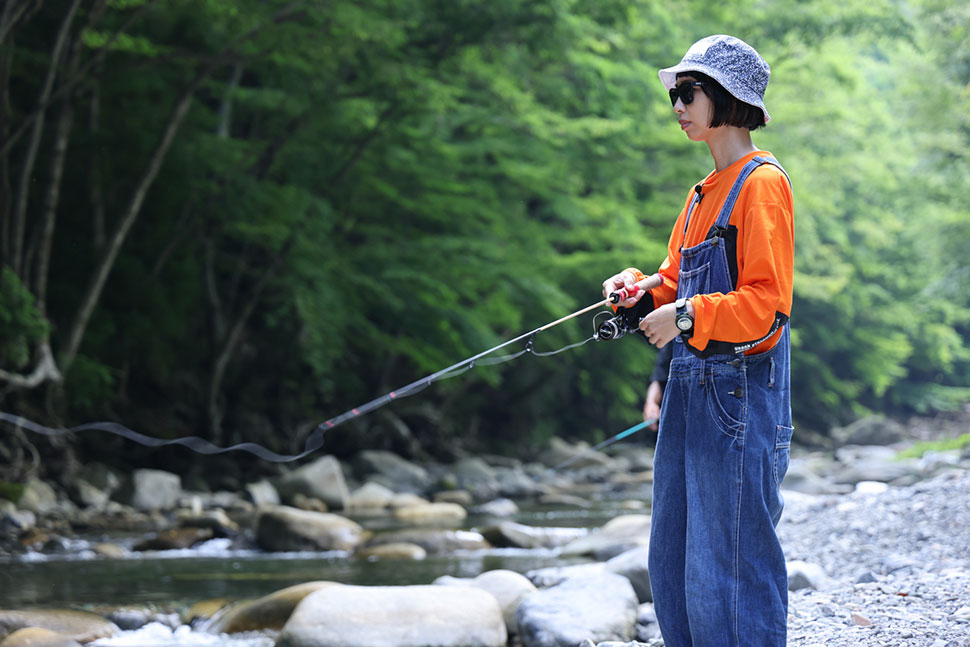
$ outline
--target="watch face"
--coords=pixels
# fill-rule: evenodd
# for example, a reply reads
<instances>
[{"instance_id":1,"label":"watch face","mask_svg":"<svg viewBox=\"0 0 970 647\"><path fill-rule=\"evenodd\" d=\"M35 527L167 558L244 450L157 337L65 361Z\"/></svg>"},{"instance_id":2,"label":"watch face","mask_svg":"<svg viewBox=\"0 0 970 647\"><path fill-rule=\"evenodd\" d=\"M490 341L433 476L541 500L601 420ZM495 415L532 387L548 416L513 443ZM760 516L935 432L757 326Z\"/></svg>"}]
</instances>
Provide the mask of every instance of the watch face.
<instances>
[{"instance_id":1,"label":"watch face","mask_svg":"<svg viewBox=\"0 0 970 647\"><path fill-rule=\"evenodd\" d=\"M689 316L681 316L676 318L676 323L677 327L682 331L686 331L690 329L693 325L693 323Z\"/></svg>"}]
</instances>

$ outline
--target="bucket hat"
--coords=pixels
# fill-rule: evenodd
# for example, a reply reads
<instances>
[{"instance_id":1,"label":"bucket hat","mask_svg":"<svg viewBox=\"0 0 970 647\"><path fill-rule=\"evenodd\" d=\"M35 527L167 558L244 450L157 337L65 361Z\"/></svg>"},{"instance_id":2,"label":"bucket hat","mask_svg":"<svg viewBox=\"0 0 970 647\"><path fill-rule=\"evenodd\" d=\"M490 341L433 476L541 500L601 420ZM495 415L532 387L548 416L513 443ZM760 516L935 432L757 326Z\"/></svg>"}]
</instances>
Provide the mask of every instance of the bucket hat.
<instances>
[{"instance_id":1,"label":"bucket hat","mask_svg":"<svg viewBox=\"0 0 970 647\"><path fill-rule=\"evenodd\" d=\"M659 70L659 78L668 90L675 86L677 73L695 71L708 75L720 83L732 96L745 103L758 107L763 111L766 124L771 119L764 105L763 97L770 77L770 67L754 48L738 38L726 35L712 35L695 42L677 65Z\"/></svg>"}]
</instances>

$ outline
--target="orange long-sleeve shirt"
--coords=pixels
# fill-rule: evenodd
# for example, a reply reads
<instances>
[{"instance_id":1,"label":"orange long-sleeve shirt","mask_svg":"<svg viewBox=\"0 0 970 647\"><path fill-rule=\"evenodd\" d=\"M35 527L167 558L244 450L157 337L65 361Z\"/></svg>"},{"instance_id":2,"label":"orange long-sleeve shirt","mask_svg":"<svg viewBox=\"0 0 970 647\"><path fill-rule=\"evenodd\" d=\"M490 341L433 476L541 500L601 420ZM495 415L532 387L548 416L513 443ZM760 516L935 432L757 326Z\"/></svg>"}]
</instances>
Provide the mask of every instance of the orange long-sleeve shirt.
<instances>
[{"instance_id":1,"label":"orange long-sleeve shirt","mask_svg":"<svg viewBox=\"0 0 970 647\"><path fill-rule=\"evenodd\" d=\"M793 230L793 198L789 183L783 172L772 164L763 164L752 172L743 185L728 224L737 228L737 288L727 294L717 293L696 295L691 300L694 310L694 331L688 342L699 351L703 351L713 340L738 345L758 340L768 334L778 315L790 316L793 288L794 237ZM693 210L685 237L684 228L687 209L695 192L692 188L672 232L668 246L668 255L659 270L664 283L650 291L656 307L676 300L681 247L693 247L703 241L714 224L733 183L746 163L756 156L771 156L767 151L758 151L748 155L721 171L709 174L702 183L703 198ZM763 352L773 347L781 334L781 329L768 339L745 352L751 354Z\"/></svg>"}]
</instances>

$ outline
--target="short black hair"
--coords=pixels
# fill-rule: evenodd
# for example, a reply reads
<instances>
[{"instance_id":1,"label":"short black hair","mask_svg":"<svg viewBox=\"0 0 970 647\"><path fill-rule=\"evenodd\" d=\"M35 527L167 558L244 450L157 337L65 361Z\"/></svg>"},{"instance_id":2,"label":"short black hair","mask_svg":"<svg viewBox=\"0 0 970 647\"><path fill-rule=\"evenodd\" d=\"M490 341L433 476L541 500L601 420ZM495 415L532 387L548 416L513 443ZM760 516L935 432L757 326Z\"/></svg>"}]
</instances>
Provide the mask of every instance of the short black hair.
<instances>
[{"instance_id":1,"label":"short black hair","mask_svg":"<svg viewBox=\"0 0 970 647\"><path fill-rule=\"evenodd\" d=\"M703 84L701 88L711 101L713 108L710 127L714 128L724 125L746 128L752 131L765 125L764 111L758 107L741 101L732 95L718 82L708 75L698 72L689 71L678 73L676 78L691 77Z\"/></svg>"}]
</instances>

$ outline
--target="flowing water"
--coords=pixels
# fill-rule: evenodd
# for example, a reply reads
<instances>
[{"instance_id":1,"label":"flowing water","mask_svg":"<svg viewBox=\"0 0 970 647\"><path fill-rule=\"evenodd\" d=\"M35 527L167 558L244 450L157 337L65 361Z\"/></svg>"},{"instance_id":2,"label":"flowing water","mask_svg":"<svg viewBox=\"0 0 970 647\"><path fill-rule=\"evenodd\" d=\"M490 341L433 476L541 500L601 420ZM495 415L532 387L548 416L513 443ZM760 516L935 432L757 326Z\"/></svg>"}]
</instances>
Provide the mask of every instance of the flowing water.
<instances>
[{"instance_id":1,"label":"flowing water","mask_svg":"<svg viewBox=\"0 0 970 647\"><path fill-rule=\"evenodd\" d=\"M495 549L460 552L445 556L430 556L422 560L369 561L338 552L267 553L262 551L234 548L229 539L214 539L189 550L135 553L127 557L110 559L97 556L89 547L102 537L72 539L63 549L54 554L33 553L0 563L0 608L13 609L38 608L84 608L96 610L127 606L146 607L166 612L183 611L196 602L214 598L242 599L262 596L298 583L317 580L363 585L429 584L439 576L473 577L487 570L506 569L524 573L528 570L583 561L576 558L563 558L553 549ZM575 528L596 528L624 511L617 502L601 502L589 509L556 509L533 506L508 519L531 526ZM469 517L465 529L481 528L497 523L497 519ZM387 520L357 520L367 527L378 530L387 526Z\"/></svg>"}]
</instances>

